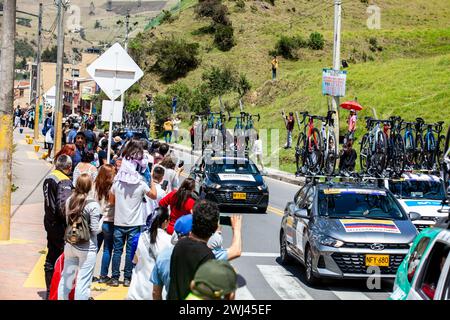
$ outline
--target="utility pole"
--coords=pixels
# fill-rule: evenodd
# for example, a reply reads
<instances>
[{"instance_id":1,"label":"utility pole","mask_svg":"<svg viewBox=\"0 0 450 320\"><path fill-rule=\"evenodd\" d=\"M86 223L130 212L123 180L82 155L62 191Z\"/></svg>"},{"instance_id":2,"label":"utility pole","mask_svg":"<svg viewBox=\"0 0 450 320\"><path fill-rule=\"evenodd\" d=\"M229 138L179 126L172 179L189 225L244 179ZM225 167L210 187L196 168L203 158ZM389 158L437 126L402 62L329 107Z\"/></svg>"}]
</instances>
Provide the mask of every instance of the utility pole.
<instances>
[{"instance_id":1,"label":"utility pole","mask_svg":"<svg viewBox=\"0 0 450 320\"><path fill-rule=\"evenodd\" d=\"M130 10L131 9L127 9L127 13L125 21L126 21L125 25L126 27L125 44L125 51L129 52L128 51L128 47L129 33L130 30L129 29Z\"/></svg>"},{"instance_id":2,"label":"utility pole","mask_svg":"<svg viewBox=\"0 0 450 320\"><path fill-rule=\"evenodd\" d=\"M36 91L35 108L34 131L34 140L37 142L39 138L39 118L40 110L41 96L40 98L41 92L41 63L42 41L42 25L43 9L43 5L41 2L39 5L38 32L38 44L36 61L37 69L37 86Z\"/></svg>"},{"instance_id":3,"label":"utility pole","mask_svg":"<svg viewBox=\"0 0 450 320\"><path fill-rule=\"evenodd\" d=\"M342 0L333 0L334 2L335 13L334 22L334 40L333 63L333 69L338 71L340 68L340 51L341 29L341 20ZM336 110L335 117L335 123L334 130L336 141L336 151L339 152L339 97L333 95L332 103L332 107L335 112Z\"/></svg>"},{"instance_id":4,"label":"utility pole","mask_svg":"<svg viewBox=\"0 0 450 320\"><path fill-rule=\"evenodd\" d=\"M13 114L14 92L15 44L16 20L16 0L5 0L3 4L3 13L2 36L0 63L0 165L0 240L10 240L10 214L11 208L12 156L13 134Z\"/></svg>"},{"instance_id":5,"label":"utility pole","mask_svg":"<svg viewBox=\"0 0 450 320\"><path fill-rule=\"evenodd\" d=\"M62 0L58 0L57 4L58 8L58 15L57 54L56 77L56 100L54 116L55 121L54 126L54 154L58 153L61 149L62 135L62 112L63 98L64 70L63 66L64 48L64 16L66 8Z\"/></svg>"},{"instance_id":6,"label":"utility pole","mask_svg":"<svg viewBox=\"0 0 450 320\"><path fill-rule=\"evenodd\" d=\"M72 96L72 103L71 101L72 109L72 114L75 114L75 107L74 103L75 99L74 100L75 96L74 77L74 71L75 59L75 55L73 52L72 64L71 73L71 78Z\"/></svg>"},{"instance_id":7,"label":"utility pole","mask_svg":"<svg viewBox=\"0 0 450 320\"><path fill-rule=\"evenodd\" d=\"M125 24L126 30L125 41L124 48L126 52L128 52L128 48L129 34L129 25L130 13L130 9L127 9L127 14L125 18ZM121 102L124 103L124 92L121 96Z\"/></svg>"}]
</instances>

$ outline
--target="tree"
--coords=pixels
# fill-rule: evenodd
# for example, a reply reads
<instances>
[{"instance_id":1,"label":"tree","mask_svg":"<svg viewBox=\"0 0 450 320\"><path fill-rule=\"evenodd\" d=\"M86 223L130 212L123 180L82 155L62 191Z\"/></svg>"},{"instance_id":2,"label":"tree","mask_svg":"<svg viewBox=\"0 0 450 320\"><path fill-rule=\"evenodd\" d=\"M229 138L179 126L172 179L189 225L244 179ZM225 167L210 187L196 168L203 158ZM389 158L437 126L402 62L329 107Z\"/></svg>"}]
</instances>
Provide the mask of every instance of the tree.
<instances>
[{"instance_id":1,"label":"tree","mask_svg":"<svg viewBox=\"0 0 450 320\"><path fill-rule=\"evenodd\" d=\"M199 114L205 113L208 109L210 105L212 97L211 94L208 89L206 84L203 84L198 87L194 88L191 93L191 96L189 104L190 108L190 111Z\"/></svg>"},{"instance_id":2,"label":"tree","mask_svg":"<svg viewBox=\"0 0 450 320\"><path fill-rule=\"evenodd\" d=\"M101 24L99 20L96 20L95 23L94 28L96 29L101 28Z\"/></svg>"},{"instance_id":3,"label":"tree","mask_svg":"<svg viewBox=\"0 0 450 320\"><path fill-rule=\"evenodd\" d=\"M317 32L315 32L310 34L309 45L311 49L316 50L322 50L324 47L324 43L325 43L323 35Z\"/></svg>"},{"instance_id":4,"label":"tree","mask_svg":"<svg viewBox=\"0 0 450 320\"><path fill-rule=\"evenodd\" d=\"M218 67L213 66L210 70L204 72L202 76L203 81L205 81L207 87L210 93L214 96L218 96L220 104L221 110L223 110L222 96L236 88L237 78L237 72L229 66L225 66L222 70Z\"/></svg>"},{"instance_id":5,"label":"tree","mask_svg":"<svg viewBox=\"0 0 450 320\"><path fill-rule=\"evenodd\" d=\"M198 56L199 52L199 43L188 43L183 39L172 39L157 40L152 46L149 53L156 55L156 61L151 70L161 75L162 80L166 82L170 82L186 75L189 71L194 70L200 63Z\"/></svg>"},{"instance_id":6,"label":"tree","mask_svg":"<svg viewBox=\"0 0 450 320\"><path fill-rule=\"evenodd\" d=\"M15 41L15 51L17 56L25 58L32 57L36 56L35 55L35 51L33 46L25 40L21 39L19 39Z\"/></svg>"},{"instance_id":7,"label":"tree","mask_svg":"<svg viewBox=\"0 0 450 320\"><path fill-rule=\"evenodd\" d=\"M233 28L231 25L227 25L217 24L216 26L216 30L214 40L214 42L221 51L228 51L235 45L234 32Z\"/></svg>"},{"instance_id":8,"label":"tree","mask_svg":"<svg viewBox=\"0 0 450 320\"><path fill-rule=\"evenodd\" d=\"M177 82L171 86L166 90L166 94L170 97L177 96L177 110L184 111L188 111L190 106L189 105L192 93L190 89L185 83L181 82Z\"/></svg>"},{"instance_id":9,"label":"tree","mask_svg":"<svg viewBox=\"0 0 450 320\"><path fill-rule=\"evenodd\" d=\"M245 95L245 94L251 90L251 85L245 74L243 74L241 73L237 82L235 88L239 95L239 98L242 99Z\"/></svg>"},{"instance_id":10,"label":"tree","mask_svg":"<svg viewBox=\"0 0 450 320\"><path fill-rule=\"evenodd\" d=\"M25 57L23 57L21 61L17 63L16 64L15 68L18 69L23 70L27 68L27 61Z\"/></svg>"},{"instance_id":11,"label":"tree","mask_svg":"<svg viewBox=\"0 0 450 320\"><path fill-rule=\"evenodd\" d=\"M51 49L47 48L42 52L41 58L42 62L51 62L56 63L57 61L57 46L53 46Z\"/></svg>"}]
</instances>

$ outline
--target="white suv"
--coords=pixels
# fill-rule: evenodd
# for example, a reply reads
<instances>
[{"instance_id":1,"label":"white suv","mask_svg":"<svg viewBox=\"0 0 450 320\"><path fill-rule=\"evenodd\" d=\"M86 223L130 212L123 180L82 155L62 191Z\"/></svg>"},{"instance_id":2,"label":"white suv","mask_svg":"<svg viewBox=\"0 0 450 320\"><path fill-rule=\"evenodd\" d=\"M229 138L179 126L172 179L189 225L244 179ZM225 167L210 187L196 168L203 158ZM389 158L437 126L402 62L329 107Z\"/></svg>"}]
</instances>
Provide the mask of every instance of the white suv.
<instances>
[{"instance_id":1,"label":"white suv","mask_svg":"<svg viewBox=\"0 0 450 320\"><path fill-rule=\"evenodd\" d=\"M443 202L446 198L443 180L439 177L434 175L426 174L404 173L400 179L393 179L385 180L385 187L389 189L398 199L398 200L407 213L415 212L419 214L420 218L413 221L416 228L420 231L428 227L433 227L438 220L445 219L448 215L448 207Z\"/></svg>"}]
</instances>

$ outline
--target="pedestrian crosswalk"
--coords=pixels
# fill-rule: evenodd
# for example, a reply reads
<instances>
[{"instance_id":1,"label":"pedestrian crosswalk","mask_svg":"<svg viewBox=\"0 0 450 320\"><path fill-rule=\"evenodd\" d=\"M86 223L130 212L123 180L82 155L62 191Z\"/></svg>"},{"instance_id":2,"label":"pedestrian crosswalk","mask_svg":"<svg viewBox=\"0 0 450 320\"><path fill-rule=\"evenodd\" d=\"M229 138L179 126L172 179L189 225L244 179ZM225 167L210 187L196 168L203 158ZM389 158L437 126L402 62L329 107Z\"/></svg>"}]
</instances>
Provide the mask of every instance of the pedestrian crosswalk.
<instances>
[{"instance_id":1,"label":"pedestrian crosswalk","mask_svg":"<svg viewBox=\"0 0 450 320\"><path fill-rule=\"evenodd\" d=\"M269 284L272 288L282 300L313 300L312 296L306 291L289 271L280 266L272 265L257 265L257 267L265 279Z\"/></svg>"}]
</instances>

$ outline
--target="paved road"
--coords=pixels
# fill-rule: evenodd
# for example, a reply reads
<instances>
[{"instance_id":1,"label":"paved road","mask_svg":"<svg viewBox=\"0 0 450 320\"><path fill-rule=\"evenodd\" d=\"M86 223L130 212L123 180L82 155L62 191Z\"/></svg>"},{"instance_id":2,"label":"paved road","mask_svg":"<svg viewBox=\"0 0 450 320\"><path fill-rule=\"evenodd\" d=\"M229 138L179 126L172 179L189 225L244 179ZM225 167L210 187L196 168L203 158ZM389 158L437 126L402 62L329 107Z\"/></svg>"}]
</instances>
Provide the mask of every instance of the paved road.
<instances>
[{"instance_id":1,"label":"paved road","mask_svg":"<svg viewBox=\"0 0 450 320\"><path fill-rule=\"evenodd\" d=\"M269 178L265 178L270 194L269 208L267 214L243 214L243 255L232 263L236 269L246 280L246 286L238 290L237 299L288 300L386 300L392 289L392 281L383 281L381 290L371 290L367 288L366 281L352 280L327 281L315 288L309 287L304 280L303 266L297 264L285 267L279 263L279 233L281 220L286 203L292 199L299 187L283 182ZM177 156L185 161L186 174L188 173L193 162L187 153L176 152ZM231 244L231 228L226 226L223 229L225 248Z\"/></svg>"}]
</instances>

